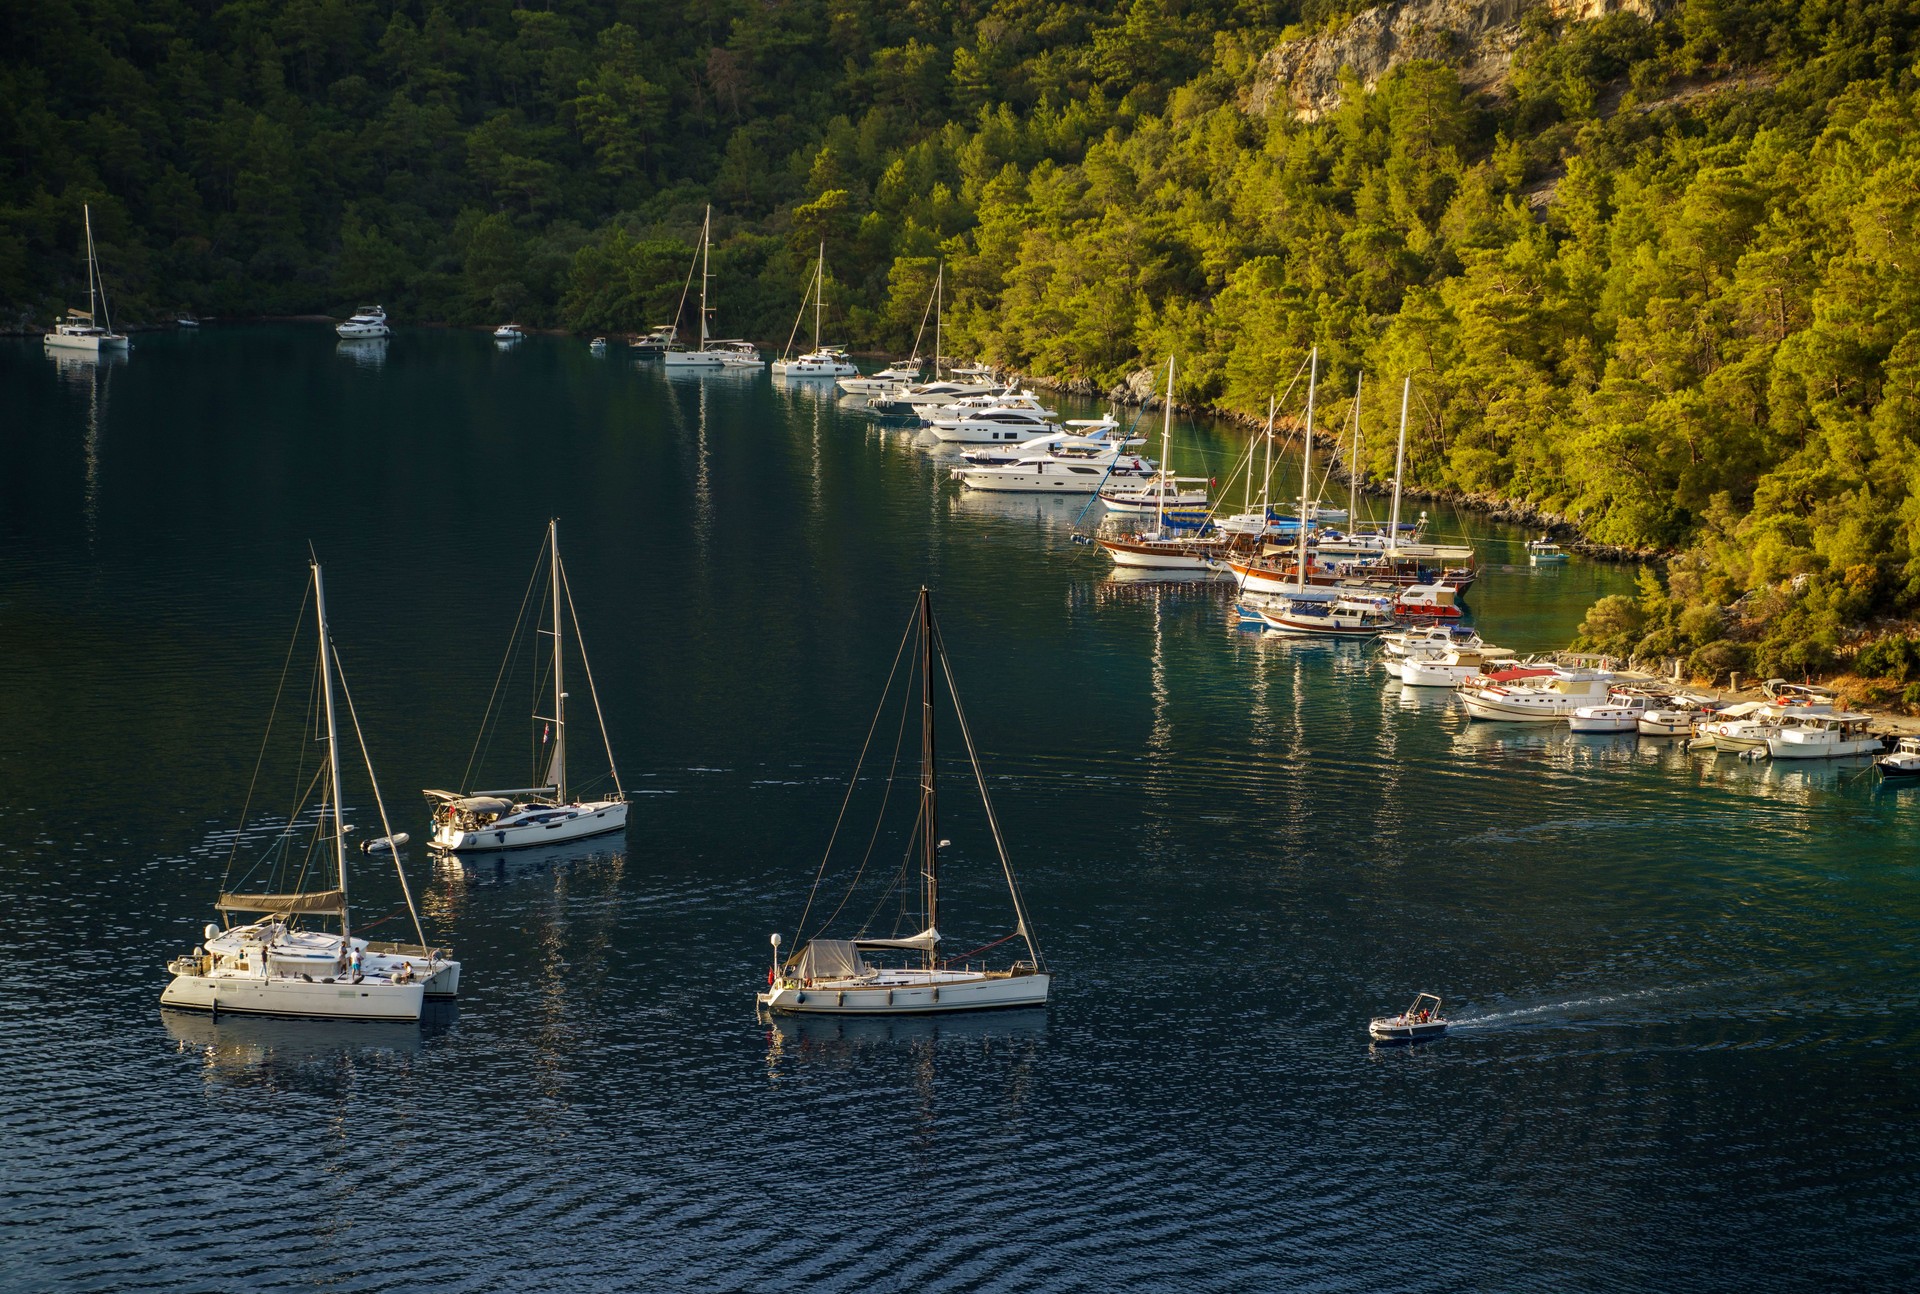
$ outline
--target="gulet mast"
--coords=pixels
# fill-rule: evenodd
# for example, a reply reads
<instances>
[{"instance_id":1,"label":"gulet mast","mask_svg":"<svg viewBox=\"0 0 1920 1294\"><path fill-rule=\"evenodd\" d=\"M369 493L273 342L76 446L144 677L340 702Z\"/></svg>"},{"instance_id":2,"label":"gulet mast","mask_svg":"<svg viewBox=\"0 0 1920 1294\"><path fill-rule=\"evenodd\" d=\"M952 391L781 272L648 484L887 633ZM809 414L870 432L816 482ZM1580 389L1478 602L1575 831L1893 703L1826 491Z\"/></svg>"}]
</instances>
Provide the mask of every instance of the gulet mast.
<instances>
[{"instance_id":1,"label":"gulet mast","mask_svg":"<svg viewBox=\"0 0 1920 1294\"><path fill-rule=\"evenodd\" d=\"M333 681L322 569L316 559L310 562L313 576L327 734L338 889L341 894L342 941L350 937L350 918L348 914L348 884L345 852L339 751Z\"/></svg>"}]
</instances>

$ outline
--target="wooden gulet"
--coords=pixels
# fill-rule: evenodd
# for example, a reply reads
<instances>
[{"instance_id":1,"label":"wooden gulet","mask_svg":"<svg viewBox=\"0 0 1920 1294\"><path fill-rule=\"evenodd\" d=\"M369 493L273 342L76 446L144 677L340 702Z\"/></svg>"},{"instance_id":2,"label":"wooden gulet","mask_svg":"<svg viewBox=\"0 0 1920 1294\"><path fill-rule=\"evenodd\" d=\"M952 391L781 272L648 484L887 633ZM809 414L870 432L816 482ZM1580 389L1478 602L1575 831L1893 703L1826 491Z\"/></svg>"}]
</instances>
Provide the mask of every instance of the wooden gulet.
<instances>
[{"instance_id":1,"label":"wooden gulet","mask_svg":"<svg viewBox=\"0 0 1920 1294\"><path fill-rule=\"evenodd\" d=\"M930 591L923 587L900 648L918 631L914 663L920 678L921 739L918 806L911 851L919 865L923 928L916 934L827 939L817 932L794 953L781 960L782 935L772 935L773 960L766 990L755 995L759 1006L780 1014L903 1015L1045 1005L1051 984L1031 928L933 612ZM939 955L941 850L948 842L939 839L935 715L936 659L972 769L1015 915L1014 931L974 951L979 952L1019 939L1027 955L1004 970L976 967ZM886 965L868 961L866 953L918 953L917 964ZM824 859L800 923L803 935L826 867ZM892 689L891 672L874 719L876 728ZM858 764L848 791L849 802L861 776Z\"/></svg>"}]
</instances>

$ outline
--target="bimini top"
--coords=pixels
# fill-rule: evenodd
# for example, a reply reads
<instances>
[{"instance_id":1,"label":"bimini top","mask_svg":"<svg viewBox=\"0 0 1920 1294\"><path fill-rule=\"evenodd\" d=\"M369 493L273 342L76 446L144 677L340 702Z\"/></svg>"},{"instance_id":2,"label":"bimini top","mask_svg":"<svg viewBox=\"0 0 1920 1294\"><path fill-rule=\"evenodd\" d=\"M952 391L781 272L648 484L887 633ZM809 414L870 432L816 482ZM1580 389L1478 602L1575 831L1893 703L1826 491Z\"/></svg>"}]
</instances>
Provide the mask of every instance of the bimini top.
<instances>
[{"instance_id":1,"label":"bimini top","mask_svg":"<svg viewBox=\"0 0 1920 1294\"><path fill-rule=\"evenodd\" d=\"M222 894L216 905L217 911L295 915L299 914L342 916L346 909L346 896L341 889L305 893L285 894Z\"/></svg>"}]
</instances>

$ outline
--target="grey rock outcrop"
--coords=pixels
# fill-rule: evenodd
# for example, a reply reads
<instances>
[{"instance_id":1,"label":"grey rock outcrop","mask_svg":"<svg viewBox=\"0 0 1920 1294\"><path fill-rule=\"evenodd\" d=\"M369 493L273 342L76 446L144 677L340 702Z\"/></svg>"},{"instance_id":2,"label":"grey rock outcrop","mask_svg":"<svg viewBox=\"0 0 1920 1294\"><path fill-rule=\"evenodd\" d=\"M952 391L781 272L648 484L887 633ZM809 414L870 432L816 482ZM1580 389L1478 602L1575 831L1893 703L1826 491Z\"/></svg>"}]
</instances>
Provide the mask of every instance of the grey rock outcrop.
<instances>
[{"instance_id":1,"label":"grey rock outcrop","mask_svg":"<svg viewBox=\"0 0 1920 1294\"><path fill-rule=\"evenodd\" d=\"M1671 7L1675 0L1403 0L1362 11L1336 29L1281 43L1262 57L1246 106L1260 116L1284 105L1303 118L1313 120L1340 105L1343 69L1350 68L1367 93L1392 69L1414 59L1432 59L1456 66L1469 89L1492 90L1503 84L1521 39L1520 19L1527 10L1545 6L1557 19L1587 21L1624 11L1655 19Z\"/></svg>"}]
</instances>

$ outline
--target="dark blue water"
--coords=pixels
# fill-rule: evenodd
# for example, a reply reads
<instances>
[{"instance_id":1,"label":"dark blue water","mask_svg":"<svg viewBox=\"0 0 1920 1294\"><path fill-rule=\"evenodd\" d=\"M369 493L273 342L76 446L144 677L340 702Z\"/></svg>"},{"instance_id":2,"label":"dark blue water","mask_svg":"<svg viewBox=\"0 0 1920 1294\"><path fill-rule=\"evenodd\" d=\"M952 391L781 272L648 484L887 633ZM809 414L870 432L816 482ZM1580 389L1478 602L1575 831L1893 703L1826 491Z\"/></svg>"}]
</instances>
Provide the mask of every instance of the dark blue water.
<instances>
[{"instance_id":1,"label":"dark blue water","mask_svg":"<svg viewBox=\"0 0 1920 1294\"><path fill-rule=\"evenodd\" d=\"M825 400L751 379L676 382L578 343L404 331L373 364L339 352L327 331L286 326L151 338L111 369L54 364L28 344L0 352L0 1027L9 1079L0 1092L0 1286L21 1290L1115 1289L1824 1289L1904 1286L1920 1158L1916 1103L1915 803L1839 766L1790 771L1689 756L1673 744L1468 725L1444 695L1401 696L1359 648L1266 641L1237 632L1218 588L1113 582L1097 553L1066 541L1078 502L961 499L928 449ZM431 937L455 943L467 969L459 1010L418 1029L203 1020L159 1011L164 964L210 919L314 548L326 563L334 627L397 828L425 832L419 789L459 779L548 515L556 515L613 742L636 807L629 841L460 869L408 857ZM930 583L1056 991L1047 1011L951 1020L759 1022L769 931L793 927L917 587ZM1632 583L1622 569L1512 567L1523 535L1440 514L1436 530L1474 535L1495 565L1470 599L1487 634L1518 650L1564 645L1588 600ZM945 930L965 948L1005 930L1004 894L956 776ZM1445 994L1463 1019L1452 1038L1418 1051L1371 1051L1363 1022L1426 988ZM1225 476L1238 443L1217 428L1180 428L1177 467ZM363 922L399 906L390 874L355 873Z\"/></svg>"}]
</instances>

